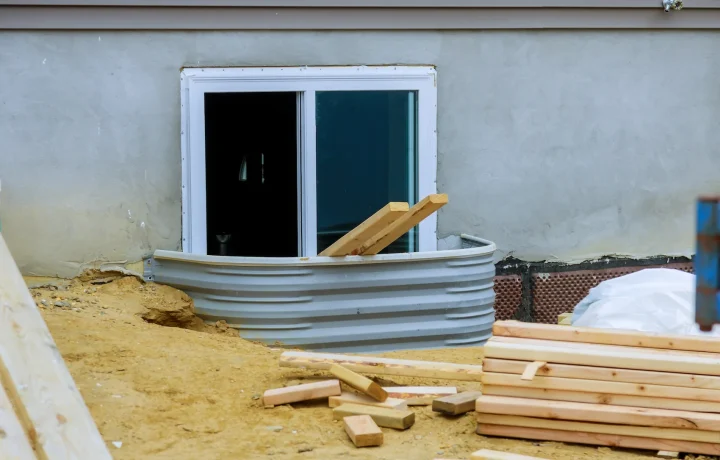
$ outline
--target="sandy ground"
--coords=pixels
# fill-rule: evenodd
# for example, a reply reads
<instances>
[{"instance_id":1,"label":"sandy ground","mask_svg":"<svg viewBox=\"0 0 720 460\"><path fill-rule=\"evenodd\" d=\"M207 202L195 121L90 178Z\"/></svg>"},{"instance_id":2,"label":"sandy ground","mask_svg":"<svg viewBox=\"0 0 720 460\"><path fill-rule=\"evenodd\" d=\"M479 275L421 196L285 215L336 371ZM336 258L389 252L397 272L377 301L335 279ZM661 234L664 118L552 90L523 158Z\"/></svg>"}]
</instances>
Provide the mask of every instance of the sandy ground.
<instances>
[{"instance_id":1,"label":"sandy ground","mask_svg":"<svg viewBox=\"0 0 720 460\"><path fill-rule=\"evenodd\" d=\"M326 459L346 457L356 459L399 459L468 458L470 453L483 447L556 460L587 459L637 459L653 457L655 453L482 437L474 433L475 423L474 414L450 418L433 413L429 407L416 408L416 424L405 432L384 428L385 443L382 447L358 449L352 445L339 422L334 422L326 401L263 409L260 396L266 389L307 382L328 376L322 372L278 368L279 351L240 339L225 326L206 326L192 314L192 303L186 295L169 287L143 283L132 277L76 280L31 289L56 342L114 458L119 459ZM480 364L481 349L466 348L386 353L391 357ZM426 379L397 378L386 376L382 383L406 385L456 385L459 389L480 389L478 384Z\"/></svg>"}]
</instances>

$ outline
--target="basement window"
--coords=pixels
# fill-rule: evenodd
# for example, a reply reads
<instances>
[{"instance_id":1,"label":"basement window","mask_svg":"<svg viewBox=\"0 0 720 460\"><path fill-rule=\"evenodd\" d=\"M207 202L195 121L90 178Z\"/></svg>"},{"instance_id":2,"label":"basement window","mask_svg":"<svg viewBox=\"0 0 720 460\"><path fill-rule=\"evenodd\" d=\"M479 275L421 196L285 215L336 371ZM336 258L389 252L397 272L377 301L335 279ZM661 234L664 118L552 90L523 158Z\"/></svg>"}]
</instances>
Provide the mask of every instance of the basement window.
<instances>
[{"instance_id":1,"label":"basement window","mask_svg":"<svg viewBox=\"0 0 720 460\"><path fill-rule=\"evenodd\" d=\"M182 235L184 252L196 254L267 257L315 256L390 201L407 201L411 206L420 198L436 192L436 71L429 66L372 67L315 68L191 68L182 71ZM434 214L382 252L436 251L436 218Z\"/></svg>"}]
</instances>

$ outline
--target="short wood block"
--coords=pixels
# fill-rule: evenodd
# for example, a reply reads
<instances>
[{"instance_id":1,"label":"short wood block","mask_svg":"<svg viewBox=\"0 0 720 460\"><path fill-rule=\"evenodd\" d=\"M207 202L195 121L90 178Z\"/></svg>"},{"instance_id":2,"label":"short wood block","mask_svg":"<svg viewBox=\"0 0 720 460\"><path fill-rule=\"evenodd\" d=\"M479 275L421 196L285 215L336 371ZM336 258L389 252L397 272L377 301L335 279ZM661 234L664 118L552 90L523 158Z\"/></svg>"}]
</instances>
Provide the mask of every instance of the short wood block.
<instances>
[{"instance_id":1,"label":"short wood block","mask_svg":"<svg viewBox=\"0 0 720 460\"><path fill-rule=\"evenodd\" d=\"M324 381L268 390L263 394L263 402L266 407L322 398L341 395L340 380L334 379Z\"/></svg>"},{"instance_id":2,"label":"short wood block","mask_svg":"<svg viewBox=\"0 0 720 460\"><path fill-rule=\"evenodd\" d=\"M339 396L332 396L328 399L329 407L333 408L345 404L356 404L383 407L398 410L407 410L408 406L405 400L394 398L388 398L383 403L367 396L348 392L344 392Z\"/></svg>"},{"instance_id":3,"label":"short wood block","mask_svg":"<svg viewBox=\"0 0 720 460\"><path fill-rule=\"evenodd\" d=\"M397 410L380 407L354 404L344 404L333 409L333 418L341 421L344 417L356 415L369 415L378 426L403 430L412 426L415 421L415 413L409 410Z\"/></svg>"},{"instance_id":4,"label":"short wood block","mask_svg":"<svg viewBox=\"0 0 720 460\"><path fill-rule=\"evenodd\" d=\"M663 451L659 451L656 456L660 458L667 458L674 459L679 457L679 452Z\"/></svg>"},{"instance_id":5,"label":"short wood block","mask_svg":"<svg viewBox=\"0 0 720 460\"><path fill-rule=\"evenodd\" d=\"M370 415L357 415L355 416L348 416L343 418L345 431L348 435L356 447L364 447L379 446L383 444L383 433Z\"/></svg>"},{"instance_id":6,"label":"short wood block","mask_svg":"<svg viewBox=\"0 0 720 460\"><path fill-rule=\"evenodd\" d=\"M348 385L366 394L376 400L382 402L388 398L388 394L380 385L373 381L338 364L332 364L329 369L330 373Z\"/></svg>"},{"instance_id":7,"label":"short wood block","mask_svg":"<svg viewBox=\"0 0 720 460\"><path fill-rule=\"evenodd\" d=\"M432 410L438 412L450 415L458 415L475 410L476 400L482 395L482 391L467 391L458 394L442 397L432 401Z\"/></svg>"}]
</instances>

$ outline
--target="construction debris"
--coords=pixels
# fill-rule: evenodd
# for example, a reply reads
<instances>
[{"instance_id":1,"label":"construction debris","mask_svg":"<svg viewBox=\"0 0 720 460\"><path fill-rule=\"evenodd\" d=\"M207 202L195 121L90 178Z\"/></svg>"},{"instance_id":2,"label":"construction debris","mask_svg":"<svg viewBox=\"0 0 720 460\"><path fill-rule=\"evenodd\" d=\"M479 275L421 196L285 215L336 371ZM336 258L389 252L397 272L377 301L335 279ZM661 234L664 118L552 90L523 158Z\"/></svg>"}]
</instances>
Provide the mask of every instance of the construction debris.
<instances>
[{"instance_id":1,"label":"construction debris","mask_svg":"<svg viewBox=\"0 0 720 460\"><path fill-rule=\"evenodd\" d=\"M291 386L282 388L267 390L263 396L263 402L266 407L272 407L278 405L323 398L333 396L337 396L341 394L340 382L337 379Z\"/></svg>"},{"instance_id":2,"label":"construction debris","mask_svg":"<svg viewBox=\"0 0 720 460\"><path fill-rule=\"evenodd\" d=\"M410 410L397 410L380 407L354 404L344 404L333 409L333 419L340 420L347 416L358 415L367 415L371 417L378 426L403 430L411 427L415 422L415 413Z\"/></svg>"},{"instance_id":3,"label":"construction debris","mask_svg":"<svg viewBox=\"0 0 720 460\"><path fill-rule=\"evenodd\" d=\"M353 443L357 447L364 447L379 446L383 444L384 438L383 433L370 415L357 415L355 416L348 416L343 418L344 428Z\"/></svg>"},{"instance_id":4,"label":"construction debris","mask_svg":"<svg viewBox=\"0 0 720 460\"><path fill-rule=\"evenodd\" d=\"M329 369L330 373L348 385L360 391L374 399L380 402L387 400L388 394L380 385L367 378L352 371L338 364L332 364Z\"/></svg>"},{"instance_id":5,"label":"construction debris","mask_svg":"<svg viewBox=\"0 0 720 460\"><path fill-rule=\"evenodd\" d=\"M468 391L457 394L442 397L432 401L432 411L439 412L448 415L458 415L473 411L476 409L476 400L483 394L479 391Z\"/></svg>"},{"instance_id":6,"label":"construction debris","mask_svg":"<svg viewBox=\"0 0 720 460\"><path fill-rule=\"evenodd\" d=\"M405 387L386 387L384 388L391 397L405 400L409 406L418 406L431 405L435 399L445 396L453 395L457 394L457 387L420 387L416 386L410 387Z\"/></svg>"},{"instance_id":7,"label":"construction debris","mask_svg":"<svg viewBox=\"0 0 720 460\"><path fill-rule=\"evenodd\" d=\"M407 410L408 404L405 400L394 398L387 398L384 402L380 402L368 396L344 392L339 396L332 396L328 399L329 407L336 407L346 403L353 404L357 404L374 406L400 410Z\"/></svg>"}]
</instances>

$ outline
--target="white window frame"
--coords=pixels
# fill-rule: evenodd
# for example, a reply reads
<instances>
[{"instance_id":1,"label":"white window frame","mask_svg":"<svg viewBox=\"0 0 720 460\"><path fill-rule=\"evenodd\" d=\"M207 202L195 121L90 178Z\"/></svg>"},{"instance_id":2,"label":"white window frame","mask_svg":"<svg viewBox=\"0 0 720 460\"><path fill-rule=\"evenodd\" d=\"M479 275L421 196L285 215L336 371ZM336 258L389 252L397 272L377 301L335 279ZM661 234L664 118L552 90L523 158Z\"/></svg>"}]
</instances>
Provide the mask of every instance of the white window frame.
<instances>
[{"instance_id":1,"label":"white window frame","mask_svg":"<svg viewBox=\"0 0 720 460\"><path fill-rule=\"evenodd\" d=\"M224 68L185 68L181 73L181 143L182 167L182 252L207 255L206 186L204 94L216 92L294 92L298 94L299 134L298 170L299 246L301 256L315 256L317 252L315 98L315 91L390 90L418 91L417 131L417 180L418 200L436 191L437 155L437 97L436 72L433 66L354 66L348 67ZM437 250L437 217L434 213L419 224L418 248L421 252Z\"/></svg>"}]
</instances>

